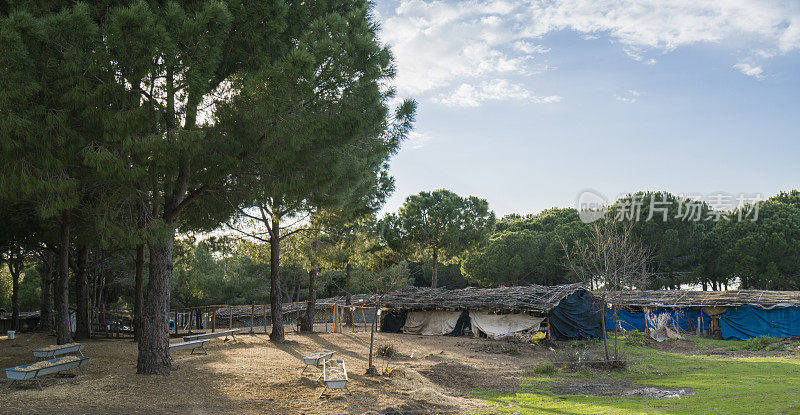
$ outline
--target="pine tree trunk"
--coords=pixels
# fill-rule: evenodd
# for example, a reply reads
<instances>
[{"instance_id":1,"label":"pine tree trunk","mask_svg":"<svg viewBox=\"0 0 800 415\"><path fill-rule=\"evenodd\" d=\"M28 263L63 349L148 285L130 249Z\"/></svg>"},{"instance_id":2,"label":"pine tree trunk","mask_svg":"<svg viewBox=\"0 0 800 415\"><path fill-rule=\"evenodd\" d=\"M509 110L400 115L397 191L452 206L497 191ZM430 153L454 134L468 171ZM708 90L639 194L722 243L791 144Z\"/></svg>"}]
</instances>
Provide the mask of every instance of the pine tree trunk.
<instances>
[{"instance_id":1,"label":"pine tree trunk","mask_svg":"<svg viewBox=\"0 0 800 415\"><path fill-rule=\"evenodd\" d=\"M313 327L315 316L316 287L317 275L317 270L314 268L308 272L309 278L309 293L305 316L301 324L300 331L304 333L313 333Z\"/></svg>"},{"instance_id":2,"label":"pine tree trunk","mask_svg":"<svg viewBox=\"0 0 800 415\"><path fill-rule=\"evenodd\" d=\"M438 252L437 248L434 247L433 252L433 259L432 278L432 282L431 287L435 289L438 285Z\"/></svg>"},{"instance_id":3,"label":"pine tree trunk","mask_svg":"<svg viewBox=\"0 0 800 415\"><path fill-rule=\"evenodd\" d=\"M78 248L77 269L77 274L75 279L76 287L76 326L75 339L86 339L90 338L89 294L88 285L88 276L89 272L88 268L89 250L87 246L82 245Z\"/></svg>"},{"instance_id":4,"label":"pine tree trunk","mask_svg":"<svg viewBox=\"0 0 800 415\"><path fill-rule=\"evenodd\" d=\"M271 313L272 331L270 335L270 341L282 343L285 339L282 310L282 301L280 287L279 262L280 260L279 241L279 226L280 224L278 219L273 216L272 221L273 233L270 238L270 293Z\"/></svg>"},{"instance_id":5,"label":"pine tree trunk","mask_svg":"<svg viewBox=\"0 0 800 415\"><path fill-rule=\"evenodd\" d=\"M12 294L11 298L12 304L12 329L18 332L20 330L19 313L19 302L18 298L19 292L19 279L20 267L16 265L12 264L12 260L9 260L8 267L10 272L12 276Z\"/></svg>"},{"instance_id":6,"label":"pine tree trunk","mask_svg":"<svg viewBox=\"0 0 800 415\"><path fill-rule=\"evenodd\" d=\"M69 311L69 257L70 235L70 211L65 211L62 215L60 222L60 234L57 277L54 285L56 321L56 328L57 344L64 344L72 342Z\"/></svg>"},{"instance_id":7,"label":"pine tree trunk","mask_svg":"<svg viewBox=\"0 0 800 415\"><path fill-rule=\"evenodd\" d=\"M168 348L169 340L169 315L171 288L173 246L174 242L174 227L170 226L166 236L159 240L149 243L149 281L147 289L147 301L144 307L142 319L142 332L138 350L137 373L142 374L155 374L168 375L171 367L170 357Z\"/></svg>"},{"instance_id":8,"label":"pine tree trunk","mask_svg":"<svg viewBox=\"0 0 800 415\"><path fill-rule=\"evenodd\" d=\"M139 244L136 248L135 278L134 309L134 341L140 342L142 335L142 317L144 306L144 244Z\"/></svg>"},{"instance_id":9,"label":"pine tree trunk","mask_svg":"<svg viewBox=\"0 0 800 415\"><path fill-rule=\"evenodd\" d=\"M38 330L47 333L51 333L54 329L53 298L53 280L54 262L53 254L47 249L43 255L41 269L41 288L40 317Z\"/></svg>"},{"instance_id":10,"label":"pine tree trunk","mask_svg":"<svg viewBox=\"0 0 800 415\"><path fill-rule=\"evenodd\" d=\"M346 326L353 326L353 311L351 307L352 302L351 293L351 263L348 261L345 268L345 292L346 316Z\"/></svg>"}]
</instances>

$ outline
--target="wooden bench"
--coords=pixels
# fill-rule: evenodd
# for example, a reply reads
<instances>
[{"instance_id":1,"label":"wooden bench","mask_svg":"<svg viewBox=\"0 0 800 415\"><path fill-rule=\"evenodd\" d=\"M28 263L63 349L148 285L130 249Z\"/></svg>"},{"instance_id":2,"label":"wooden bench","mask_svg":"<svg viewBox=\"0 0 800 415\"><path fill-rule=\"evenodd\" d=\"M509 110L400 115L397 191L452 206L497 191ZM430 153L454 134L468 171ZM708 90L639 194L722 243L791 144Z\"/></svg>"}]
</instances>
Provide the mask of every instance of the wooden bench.
<instances>
[{"instance_id":1,"label":"wooden bench","mask_svg":"<svg viewBox=\"0 0 800 415\"><path fill-rule=\"evenodd\" d=\"M84 345L80 343L68 343L70 344L59 345L55 345L35 350L33 352L34 357L46 359L48 358L52 358L59 355L72 353L76 352L83 356L82 350L84 349Z\"/></svg>"},{"instance_id":2,"label":"wooden bench","mask_svg":"<svg viewBox=\"0 0 800 415\"><path fill-rule=\"evenodd\" d=\"M240 333L241 329L231 329L229 330L224 330L215 332L193 335L183 337L184 341L187 342L197 340L206 340L214 338L219 337L225 336L226 340L229 335L236 341L235 335Z\"/></svg>"},{"instance_id":3,"label":"wooden bench","mask_svg":"<svg viewBox=\"0 0 800 415\"><path fill-rule=\"evenodd\" d=\"M65 377L59 377L60 372L71 369L78 368L82 374L83 372L82 366L88 363L89 358L84 356L67 356L63 357L51 359L5 369L6 377L11 380L9 387L17 380L28 380L35 381L40 391L43 390L40 380L49 379L67 379L75 376ZM51 374L55 374L55 377L45 378L42 377Z\"/></svg>"},{"instance_id":4,"label":"wooden bench","mask_svg":"<svg viewBox=\"0 0 800 415\"><path fill-rule=\"evenodd\" d=\"M192 350L190 354L193 354L195 350L200 349L207 355L207 351L204 347L208 344L209 340L192 340L178 343L170 344L169 349L170 352L181 350L189 349L191 348Z\"/></svg>"}]
</instances>

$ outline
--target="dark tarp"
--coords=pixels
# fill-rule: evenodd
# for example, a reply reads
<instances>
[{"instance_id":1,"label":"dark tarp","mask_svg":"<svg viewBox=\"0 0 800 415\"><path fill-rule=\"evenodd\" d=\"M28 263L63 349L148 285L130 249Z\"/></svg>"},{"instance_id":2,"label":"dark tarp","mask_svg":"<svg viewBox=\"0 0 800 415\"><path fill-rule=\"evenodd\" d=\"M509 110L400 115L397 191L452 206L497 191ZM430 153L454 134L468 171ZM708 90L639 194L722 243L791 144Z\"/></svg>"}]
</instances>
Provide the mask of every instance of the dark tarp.
<instances>
[{"instance_id":1,"label":"dark tarp","mask_svg":"<svg viewBox=\"0 0 800 415\"><path fill-rule=\"evenodd\" d=\"M768 310L749 305L745 305L737 307L729 307L720 317L720 324L721 334L724 339L734 339L745 340L756 337L766 336L783 338L800 336L800 307L778 307Z\"/></svg>"},{"instance_id":2,"label":"dark tarp","mask_svg":"<svg viewBox=\"0 0 800 415\"><path fill-rule=\"evenodd\" d=\"M703 330L710 330L710 325L711 317L697 308L684 308L678 309L666 308L662 308L649 312L651 319L664 314L669 315L670 322L668 327L673 329L676 321L680 331L691 331L696 330L698 323L698 318L701 318L701 325ZM618 308L617 313L617 319L622 330L631 330L644 331L647 326L654 328L653 325L648 323L646 317L647 313L643 312L637 313ZM614 324L614 318L612 310L608 310L606 314L606 327L613 330Z\"/></svg>"},{"instance_id":3,"label":"dark tarp","mask_svg":"<svg viewBox=\"0 0 800 415\"><path fill-rule=\"evenodd\" d=\"M407 310L389 310L382 316L381 322L380 331L387 333L400 333L402 329L406 322L407 314Z\"/></svg>"},{"instance_id":4,"label":"dark tarp","mask_svg":"<svg viewBox=\"0 0 800 415\"><path fill-rule=\"evenodd\" d=\"M459 336L463 335L465 331L471 329L471 321L469 316L469 312L467 310L463 310L452 332L446 335L451 336Z\"/></svg>"},{"instance_id":5,"label":"dark tarp","mask_svg":"<svg viewBox=\"0 0 800 415\"><path fill-rule=\"evenodd\" d=\"M592 294L585 290L579 290L562 299L548 314L551 334L555 340L582 339L598 338L602 337L601 304Z\"/></svg>"}]
</instances>

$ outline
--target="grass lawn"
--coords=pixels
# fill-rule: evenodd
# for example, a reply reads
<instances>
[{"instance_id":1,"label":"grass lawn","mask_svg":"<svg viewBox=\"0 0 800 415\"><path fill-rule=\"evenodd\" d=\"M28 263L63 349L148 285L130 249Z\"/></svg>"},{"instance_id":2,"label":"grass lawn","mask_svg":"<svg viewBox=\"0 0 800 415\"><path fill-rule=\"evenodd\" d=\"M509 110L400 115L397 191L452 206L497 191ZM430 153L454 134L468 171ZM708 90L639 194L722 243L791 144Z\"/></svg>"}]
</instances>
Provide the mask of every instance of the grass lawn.
<instances>
[{"instance_id":1,"label":"grass lawn","mask_svg":"<svg viewBox=\"0 0 800 415\"><path fill-rule=\"evenodd\" d=\"M567 372L544 366L530 371L517 393L474 392L477 396L497 404L507 413L540 414L618 414L675 413L706 414L800 414L800 360L790 356L774 357L740 357L694 356L663 352L642 346L640 339L630 338L622 342L625 355L633 361L627 370L614 372L592 371ZM692 388L694 394L677 398L660 399L630 396L583 396L579 393L565 393L557 386L571 383L623 384L636 389L652 386L669 389ZM723 347L738 351L742 342L711 340L708 347ZM591 348L597 350L597 342L589 342Z\"/></svg>"}]
</instances>

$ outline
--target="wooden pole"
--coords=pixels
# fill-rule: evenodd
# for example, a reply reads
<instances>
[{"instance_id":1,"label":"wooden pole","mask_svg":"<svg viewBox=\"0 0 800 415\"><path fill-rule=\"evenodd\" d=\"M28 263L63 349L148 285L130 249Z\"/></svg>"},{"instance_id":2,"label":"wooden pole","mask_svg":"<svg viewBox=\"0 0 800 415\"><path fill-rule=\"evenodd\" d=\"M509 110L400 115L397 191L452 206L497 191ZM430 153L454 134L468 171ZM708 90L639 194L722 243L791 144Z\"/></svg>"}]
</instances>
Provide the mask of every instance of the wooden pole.
<instances>
[{"instance_id":1,"label":"wooden pole","mask_svg":"<svg viewBox=\"0 0 800 415\"><path fill-rule=\"evenodd\" d=\"M232 306L229 306L229 330L232 329L233 314L233 310Z\"/></svg>"},{"instance_id":2,"label":"wooden pole","mask_svg":"<svg viewBox=\"0 0 800 415\"><path fill-rule=\"evenodd\" d=\"M251 322L250 329L250 334L253 334L254 332L254 321L255 305L253 301L251 304L251 315L250 324Z\"/></svg>"},{"instance_id":3,"label":"wooden pole","mask_svg":"<svg viewBox=\"0 0 800 415\"><path fill-rule=\"evenodd\" d=\"M263 319L264 329L264 333L266 334L268 333L267 328L267 307L265 304L263 307L263 315L264 321Z\"/></svg>"},{"instance_id":4,"label":"wooden pole","mask_svg":"<svg viewBox=\"0 0 800 415\"><path fill-rule=\"evenodd\" d=\"M216 308L212 308L212 323L211 332L213 333L215 332Z\"/></svg>"}]
</instances>

